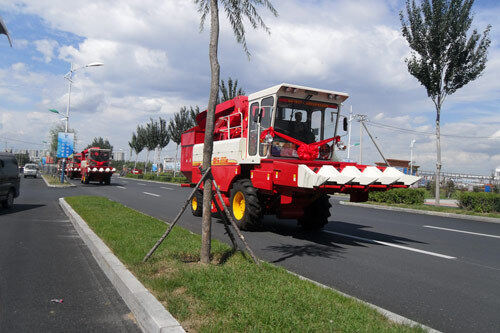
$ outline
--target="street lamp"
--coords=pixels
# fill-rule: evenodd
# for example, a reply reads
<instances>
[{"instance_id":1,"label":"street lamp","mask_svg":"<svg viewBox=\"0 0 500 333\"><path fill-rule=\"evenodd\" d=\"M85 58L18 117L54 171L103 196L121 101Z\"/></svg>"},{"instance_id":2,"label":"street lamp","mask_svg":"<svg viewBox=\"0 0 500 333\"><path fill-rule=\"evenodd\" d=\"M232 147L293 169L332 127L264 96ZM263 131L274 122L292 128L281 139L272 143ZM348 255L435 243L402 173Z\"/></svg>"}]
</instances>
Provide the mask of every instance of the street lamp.
<instances>
[{"instance_id":1,"label":"street lamp","mask_svg":"<svg viewBox=\"0 0 500 333\"><path fill-rule=\"evenodd\" d=\"M411 142L410 147L410 175L413 175L413 149L416 141L414 138Z\"/></svg>"},{"instance_id":2,"label":"street lamp","mask_svg":"<svg viewBox=\"0 0 500 333\"><path fill-rule=\"evenodd\" d=\"M0 18L0 34L5 34L7 37L10 45L12 48L12 43L9 32L8 31L6 26L1 17Z\"/></svg>"},{"instance_id":3,"label":"street lamp","mask_svg":"<svg viewBox=\"0 0 500 333\"><path fill-rule=\"evenodd\" d=\"M73 63L70 64L70 71L63 77L67 79L69 83L68 88L68 100L65 119L66 120L65 129L65 133L69 132L68 131L69 119L70 103L71 87L73 82L72 77L73 77L73 73L77 71L78 70L89 67L94 67L103 66L104 64L100 62L93 62L86 65L80 67L74 68L73 67ZM63 158L62 166L61 179L61 183L65 182L64 181L65 158ZM54 113L60 114L60 112L54 109L50 109L48 110Z\"/></svg>"}]
</instances>

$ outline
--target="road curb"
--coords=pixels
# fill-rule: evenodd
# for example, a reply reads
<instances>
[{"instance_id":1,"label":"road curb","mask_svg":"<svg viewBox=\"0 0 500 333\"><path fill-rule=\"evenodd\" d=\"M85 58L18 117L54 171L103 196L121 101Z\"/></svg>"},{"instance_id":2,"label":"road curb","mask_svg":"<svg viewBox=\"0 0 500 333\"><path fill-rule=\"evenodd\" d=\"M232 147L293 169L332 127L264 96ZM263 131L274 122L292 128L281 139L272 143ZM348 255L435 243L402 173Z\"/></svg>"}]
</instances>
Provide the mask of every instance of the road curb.
<instances>
[{"instance_id":1,"label":"road curb","mask_svg":"<svg viewBox=\"0 0 500 333\"><path fill-rule=\"evenodd\" d=\"M72 208L63 198L59 198L59 204L74 226L81 238L85 243L101 268L134 315L139 325L143 332L157 332L161 333L172 332L185 332L181 325L120 261L105 244L90 228L86 223Z\"/></svg>"},{"instance_id":2,"label":"road curb","mask_svg":"<svg viewBox=\"0 0 500 333\"><path fill-rule=\"evenodd\" d=\"M148 182L162 184L166 184L170 185L181 186L181 184L179 183L166 182L158 181L148 180L132 178L119 176L119 178L126 180L133 180L137 181Z\"/></svg>"},{"instance_id":3,"label":"road curb","mask_svg":"<svg viewBox=\"0 0 500 333\"><path fill-rule=\"evenodd\" d=\"M345 201L338 201L342 205L355 206L360 207L377 209L386 210L406 212L419 214L436 216L462 219L493 223L500 223L500 218L487 217L479 216L467 215L451 213L440 212L420 210L408 208L377 205L360 203Z\"/></svg>"},{"instance_id":4,"label":"road curb","mask_svg":"<svg viewBox=\"0 0 500 333\"><path fill-rule=\"evenodd\" d=\"M313 280L298 274L288 270L287 271L291 274L297 277L302 280L308 281L322 288L332 290L337 293L347 298L355 300L375 310L384 316L391 321L400 324L420 327L424 329L429 333L441 333L441 332L432 328L402 316L380 307L350 295L342 292L336 289Z\"/></svg>"},{"instance_id":5,"label":"road curb","mask_svg":"<svg viewBox=\"0 0 500 333\"><path fill-rule=\"evenodd\" d=\"M73 184L69 182L67 183L70 185L53 185L48 183L48 182L42 174L41 177L44 181L47 186L53 188L64 188L73 187L77 186Z\"/></svg>"}]
</instances>

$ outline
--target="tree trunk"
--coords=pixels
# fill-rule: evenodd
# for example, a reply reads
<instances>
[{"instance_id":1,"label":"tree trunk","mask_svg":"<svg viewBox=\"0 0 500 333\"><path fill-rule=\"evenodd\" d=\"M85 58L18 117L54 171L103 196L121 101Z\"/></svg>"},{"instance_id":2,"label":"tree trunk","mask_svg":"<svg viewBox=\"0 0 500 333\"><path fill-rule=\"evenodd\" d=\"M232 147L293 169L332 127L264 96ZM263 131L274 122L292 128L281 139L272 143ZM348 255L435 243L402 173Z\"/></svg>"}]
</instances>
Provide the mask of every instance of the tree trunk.
<instances>
[{"instance_id":1,"label":"tree trunk","mask_svg":"<svg viewBox=\"0 0 500 333\"><path fill-rule=\"evenodd\" d=\"M436 121L436 136L437 158L436 168L435 183L435 204L438 205L440 204L440 182L441 160L441 156L440 133L440 116L441 100L438 96L437 112Z\"/></svg>"},{"instance_id":2,"label":"tree trunk","mask_svg":"<svg viewBox=\"0 0 500 333\"><path fill-rule=\"evenodd\" d=\"M134 169L136 169L136 167L138 159L138 154L136 151L136 157L134 165Z\"/></svg>"},{"instance_id":3,"label":"tree trunk","mask_svg":"<svg viewBox=\"0 0 500 333\"><path fill-rule=\"evenodd\" d=\"M145 164L144 169L144 173L147 173L147 165L148 163L150 150L148 148L147 152Z\"/></svg>"},{"instance_id":4,"label":"tree trunk","mask_svg":"<svg viewBox=\"0 0 500 333\"><path fill-rule=\"evenodd\" d=\"M157 165L157 176L159 176L160 170L160 165L161 153L162 149L160 146L158 149Z\"/></svg>"},{"instance_id":5,"label":"tree trunk","mask_svg":"<svg viewBox=\"0 0 500 333\"><path fill-rule=\"evenodd\" d=\"M176 152L174 168L174 178L176 175L177 170L178 156L178 151L179 145L177 144L176 148Z\"/></svg>"},{"instance_id":6,"label":"tree trunk","mask_svg":"<svg viewBox=\"0 0 500 333\"><path fill-rule=\"evenodd\" d=\"M220 68L217 55L218 49L219 28L218 5L218 0L210 0L211 28L210 33L209 56L211 68L211 83L210 94L207 111L207 115L205 129L205 133L203 153L203 170L210 168L213 148L213 138L214 118L216 102L219 88L219 82ZM204 181L203 204L202 227L202 236L201 253L200 258L202 263L210 263L211 241L211 211L212 183L210 179Z\"/></svg>"}]
</instances>

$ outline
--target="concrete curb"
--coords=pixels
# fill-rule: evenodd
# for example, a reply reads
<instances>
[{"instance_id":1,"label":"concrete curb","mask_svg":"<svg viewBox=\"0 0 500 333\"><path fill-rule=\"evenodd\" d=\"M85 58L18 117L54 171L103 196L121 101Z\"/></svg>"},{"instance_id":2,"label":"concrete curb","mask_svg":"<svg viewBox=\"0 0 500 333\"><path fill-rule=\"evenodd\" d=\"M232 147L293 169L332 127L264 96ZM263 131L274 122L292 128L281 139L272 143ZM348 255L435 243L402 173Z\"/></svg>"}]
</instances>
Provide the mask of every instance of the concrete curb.
<instances>
[{"instance_id":1,"label":"concrete curb","mask_svg":"<svg viewBox=\"0 0 500 333\"><path fill-rule=\"evenodd\" d=\"M179 183L164 182L160 181L147 180L141 179L132 178L119 176L118 178L125 180L132 180L137 181L148 182L162 184L166 184L170 185L181 186L181 184Z\"/></svg>"},{"instance_id":2,"label":"concrete curb","mask_svg":"<svg viewBox=\"0 0 500 333\"><path fill-rule=\"evenodd\" d=\"M163 306L137 279L120 261L97 235L90 229L86 223L72 208L63 198L59 198L59 204L74 226L78 233L89 249L99 265L132 312L143 332L156 332L160 333L173 332L185 332L179 323Z\"/></svg>"},{"instance_id":3,"label":"concrete curb","mask_svg":"<svg viewBox=\"0 0 500 333\"><path fill-rule=\"evenodd\" d=\"M420 327L424 329L430 333L440 333L440 331L434 329L397 314L367 302L350 295L344 293L340 291L333 288L290 271L287 271L291 274L298 277L299 279L307 281L312 283L322 288L332 290L338 293L347 298L355 300L369 307L374 309L381 314L387 318L391 321L396 323L401 324Z\"/></svg>"},{"instance_id":4,"label":"concrete curb","mask_svg":"<svg viewBox=\"0 0 500 333\"><path fill-rule=\"evenodd\" d=\"M41 175L41 177L44 181L48 187L57 188L64 188L75 187L77 186L73 184L68 182L68 185L55 185L49 184L47 180L45 179L44 175Z\"/></svg>"},{"instance_id":5,"label":"concrete curb","mask_svg":"<svg viewBox=\"0 0 500 333\"><path fill-rule=\"evenodd\" d=\"M493 223L500 223L500 218L487 217L479 216L467 215L451 213L440 212L420 210L408 208L396 207L368 204L351 202L347 201L339 201L340 204L344 205L361 207L385 210L397 211L413 213L426 215L430 215L443 217L454 218L477 221Z\"/></svg>"}]
</instances>

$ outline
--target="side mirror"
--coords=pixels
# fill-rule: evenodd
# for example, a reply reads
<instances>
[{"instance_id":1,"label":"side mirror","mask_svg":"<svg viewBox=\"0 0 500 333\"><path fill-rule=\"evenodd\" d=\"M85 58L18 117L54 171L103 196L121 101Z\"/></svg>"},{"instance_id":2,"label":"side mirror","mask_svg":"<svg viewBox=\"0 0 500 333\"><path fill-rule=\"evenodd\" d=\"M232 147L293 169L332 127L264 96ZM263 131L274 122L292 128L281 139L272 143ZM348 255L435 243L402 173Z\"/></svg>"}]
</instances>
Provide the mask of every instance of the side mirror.
<instances>
[{"instance_id":1,"label":"side mirror","mask_svg":"<svg viewBox=\"0 0 500 333\"><path fill-rule=\"evenodd\" d=\"M343 120L343 130L346 131L348 130L348 122L347 118L344 117Z\"/></svg>"}]
</instances>

